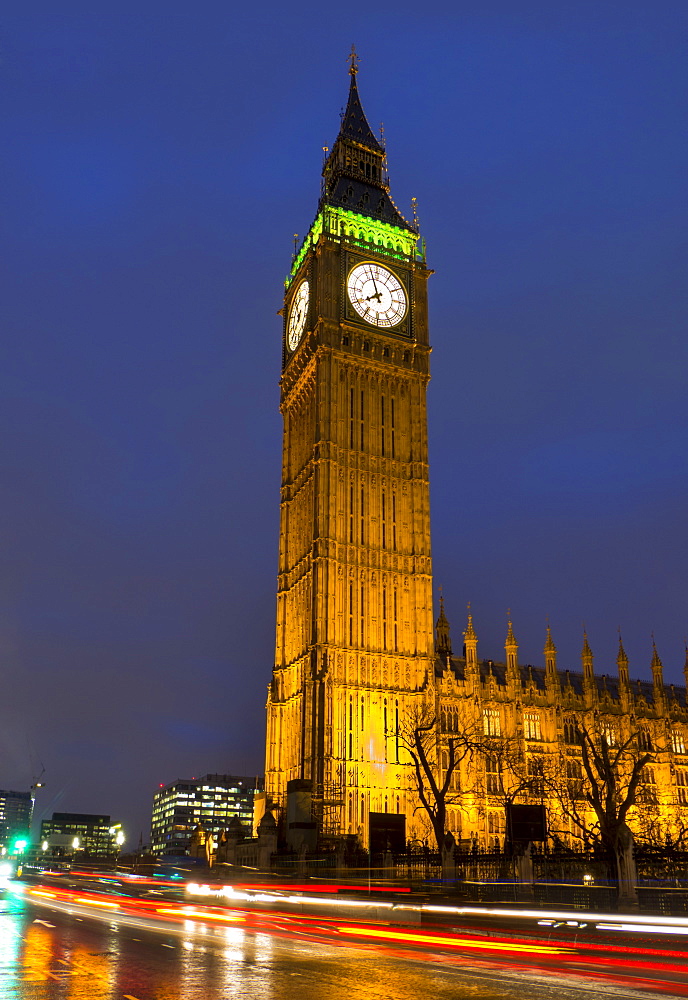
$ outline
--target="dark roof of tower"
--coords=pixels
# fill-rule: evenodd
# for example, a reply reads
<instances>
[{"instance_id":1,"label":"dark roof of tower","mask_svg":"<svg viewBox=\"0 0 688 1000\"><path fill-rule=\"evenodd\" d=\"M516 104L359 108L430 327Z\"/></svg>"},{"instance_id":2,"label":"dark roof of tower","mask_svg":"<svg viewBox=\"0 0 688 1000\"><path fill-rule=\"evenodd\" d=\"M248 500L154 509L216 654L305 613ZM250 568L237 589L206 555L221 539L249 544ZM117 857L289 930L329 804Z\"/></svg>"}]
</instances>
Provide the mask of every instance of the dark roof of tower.
<instances>
[{"instance_id":1,"label":"dark roof of tower","mask_svg":"<svg viewBox=\"0 0 688 1000\"><path fill-rule=\"evenodd\" d=\"M358 92L355 72L352 72L347 106L343 116L340 132L340 136L345 136L377 151L383 152L383 148L374 135L364 113Z\"/></svg>"},{"instance_id":2,"label":"dark roof of tower","mask_svg":"<svg viewBox=\"0 0 688 1000\"><path fill-rule=\"evenodd\" d=\"M374 135L364 113L357 88L355 67L352 67L348 103L343 115L339 133L324 165L323 174L325 181L320 204L347 209L375 220L415 232L415 227L407 221L399 211L390 196L384 161L385 151L380 141Z\"/></svg>"},{"instance_id":3,"label":"dark roof of tower","mask_svg":"<svg viewBox=\"0 0 688 1000\"><path fill-rule=\"evenodd\" d=\"M345 174L339 174L327 189L322 201L330 205L349 209L360 214L413 232L411 225L400 213L386 190L380 186Z\"/></svg>"}]
</instances>

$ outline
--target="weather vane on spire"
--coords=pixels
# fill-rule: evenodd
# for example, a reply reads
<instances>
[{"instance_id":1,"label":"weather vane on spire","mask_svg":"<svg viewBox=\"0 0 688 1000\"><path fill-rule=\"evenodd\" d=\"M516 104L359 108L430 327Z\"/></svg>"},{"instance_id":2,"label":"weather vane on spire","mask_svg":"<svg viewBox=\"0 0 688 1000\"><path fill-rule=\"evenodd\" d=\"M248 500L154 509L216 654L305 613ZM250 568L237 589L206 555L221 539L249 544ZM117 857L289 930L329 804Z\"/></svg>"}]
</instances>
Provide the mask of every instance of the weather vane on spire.
<instances>
[{"instance_id":1,"label":"weather vane on spire","mask_svg":"<svg viewBox=\"0 0 688 1000\"><path fill-rule=\"evenodd\" d=\"M358 68L359 58L356 52L354 43L352 44L351 51L348 58L349 64L349 71L350 75L354 76L358 73Z\"/></svg>"}]
</instances>

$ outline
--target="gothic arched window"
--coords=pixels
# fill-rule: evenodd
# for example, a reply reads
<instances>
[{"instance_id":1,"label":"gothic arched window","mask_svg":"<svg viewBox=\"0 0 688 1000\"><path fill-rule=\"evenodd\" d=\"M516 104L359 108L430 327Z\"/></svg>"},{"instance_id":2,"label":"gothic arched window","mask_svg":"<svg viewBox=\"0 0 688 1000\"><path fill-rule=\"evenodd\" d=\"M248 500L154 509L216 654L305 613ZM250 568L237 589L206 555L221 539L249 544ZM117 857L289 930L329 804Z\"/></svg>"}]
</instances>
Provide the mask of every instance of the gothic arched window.
<instances>
[{"instance_id":1,"label":"gothic arched window","mask_svg":"<svg viewBox=\"0 0 688 1000\"><path fill-rule=\"evenodd\" d=\"M568 745L578 745L580 741L578 730L575 719L570 717L564 719L564 742Z\"/></svg>"},{"instance_id":2,"label":"gothic arched window","mask_svg":"<svg viewBox=\"0 0 688 1000\"><path fill-rule=\"evenodd\" d=\"M651 735L649 729L646 727L641 727L638 732L637 737L638 748L640 752L646 753L654 751Z\"/></svg>"}]
</instances>

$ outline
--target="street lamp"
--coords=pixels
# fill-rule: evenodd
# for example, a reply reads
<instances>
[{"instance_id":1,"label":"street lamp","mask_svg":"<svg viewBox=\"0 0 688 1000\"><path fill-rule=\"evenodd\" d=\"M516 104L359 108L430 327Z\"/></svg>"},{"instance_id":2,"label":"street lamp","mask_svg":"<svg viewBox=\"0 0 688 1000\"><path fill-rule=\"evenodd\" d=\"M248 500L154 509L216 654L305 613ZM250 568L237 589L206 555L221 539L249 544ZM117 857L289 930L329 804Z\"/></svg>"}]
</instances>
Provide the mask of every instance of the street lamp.
<instances>
[{"instance_id":1,"label":"street lamp","mask_svg":"<svg viewBox=\"0 0 688 1000\"><path fill-rule=\"evenodd\" d=\"M114 858L115 868L117 865L120 851L126 838L124 832L120 823L118 823L109 828L109 833L111 838L111 843L114 850Z\"/></svg>"}]
</instances>

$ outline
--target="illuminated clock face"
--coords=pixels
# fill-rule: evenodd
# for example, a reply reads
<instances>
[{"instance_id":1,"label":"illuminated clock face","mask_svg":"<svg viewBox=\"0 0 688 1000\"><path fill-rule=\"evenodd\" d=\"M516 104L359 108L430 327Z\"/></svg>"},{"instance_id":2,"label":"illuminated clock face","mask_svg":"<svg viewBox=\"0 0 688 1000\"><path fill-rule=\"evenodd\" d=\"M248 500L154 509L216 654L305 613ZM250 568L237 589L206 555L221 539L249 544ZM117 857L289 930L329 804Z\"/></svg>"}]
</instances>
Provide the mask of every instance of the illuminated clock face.
<instances>
[{"instance_id":1,"label":"illuminated clock face","mask_svg":"<svg viewBox=\"0 0 688 1000\"><path fill-rule=\"evenodd\" d=\"M349 274L347 282L347 292L352 305L360 317L366 322L376 327L387 328L395 326L404 319L407 309L407 299L405 291L399 279L387 269L373 262L367 262L355 266Z\"/></svg>"},{"instance_id":2,"label":"illuminated clock face","mask_svg":"<svg viewBox=\"0 0 688 1000\"><path fill-rule=\"evenodd\" d=\"M303 280L298 287L291 301L287 325L287 345L290 351L295 351L302 337L306 324L309 300L309 284L307 280Z\"/></svg>"}]
</instances>

